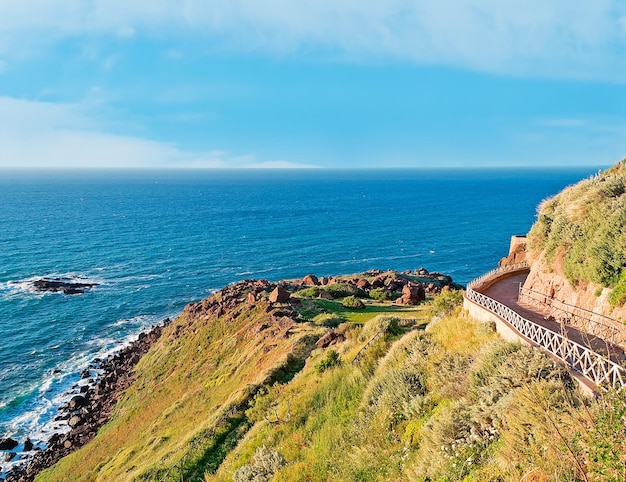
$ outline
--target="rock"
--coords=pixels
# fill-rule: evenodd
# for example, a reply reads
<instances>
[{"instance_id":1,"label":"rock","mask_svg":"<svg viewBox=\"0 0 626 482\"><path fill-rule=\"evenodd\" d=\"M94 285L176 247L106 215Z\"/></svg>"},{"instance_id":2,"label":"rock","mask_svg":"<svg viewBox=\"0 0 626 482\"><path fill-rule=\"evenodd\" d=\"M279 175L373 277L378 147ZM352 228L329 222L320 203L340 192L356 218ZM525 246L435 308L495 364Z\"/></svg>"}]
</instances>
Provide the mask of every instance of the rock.
<instances>
[{"instance_id":1,"label":"rock","mask_svg":"<svg viewBox=\"0 0 626 482\"><path fill-rule=\"evenodd\" d=\"M330 300L331 300L335 299L333 297L328 291L323 290L319 292L318 298Z\"/></svg>"},{"instance_id":2,"label":"rock","mask_svg":"<svg viewBox=\"0 0 626 482\"><path fill-rule=\"evenodd\" d=\"M370 282L366 279L362 278L357 281L356 286L361 289L369 289L370 287Z\"/></svg>"},{"instance_id":3,"label":"rock","mask_svg":"<svg viewBox=\"0 0 626 482\"><path fill-rule=\"evenodd\" d=\"M36 291L43 292L62 292L69 295L76 294L81 294L90 289L98 285L98 283L92 283L76 282L63 278L42 278L32 282L32 286Z\"/></svg>"},{"instance_id":4,"label":"rock","mask_svg":"<svg viewBox=\"0 0 626 482\"><path fill-rule=\"evenodd\" d=\"M14 448L18 445L17 441L11 438L0 438L0 450L10 450Z\"/></svg>"},{"instance_id":5,"label":"rock","mask_svg":"<svg viewBox=\"0 0 626 482\"><path fill-rule=\"evenodd\" d=\"M320 283L318 279L315 275L309 274L302 279L302 284L306 285L307 286L318 286Z\"/></svg>"},{"instance_id":6,"label":"rock","mask_svg":"<svg viewBox=\"0 0 626 482\"><path fill-rule=\"evenodd\" d=\"M8 462L15 458L17 454L14 452L6 452L3 457L3 461L6 462Z\"/></svg>"},{"instance_id":7,"label":"rock","mask_svg":"<svg viewBox=\"0 0 626 482\"><path fill-rule=\"evenodd\" d=\"M303 305L301 300L298 298L291 298L289 299L289 303L294 309L302 308Z\"/></svg>"},{"instance_id":8,"label":"rock","mask_svg":"<svg viewBox=\"0 0 626 482\"><path fill-rule=\"evenodd\" d=\"M425 300L426 296L424 286L421 284L414 285L412 284L408 284L403 287L402 296L395 302L398 304L412 305L416 305Z\"/></svg>"},{"instance_id":9,"label":"rock","mask_svg":"<svg viewBox=\"0 0 626 482\"><path fill-rule=\"evenodd\" d=\"M28 437L24 442L23 446L23 450L26 452L30 451L33 449L34 445L30 439Z\"/></svg>"},{"instance_id":10,"label":"rock","mask_svg":"<svg viewBox=\"0 0 626 482\"><path fill-rule=\"evenodd\" d=\"M72 397L69 403L69 406L70 410L74 410L88 405L88 402L86 398L80 395L75 395L77 396Z\"/></svg>"},{"instance_id":11,"label":"rock","mask_svg":"<svg viewBox=\"0 0 626 482\"><path fill-rule=\"evenodd\" d=\"M333 344L341 342L345 340L345 336L341 334L334 332L329 332L324 335L316 342L316 346L320 348L324 348Z\"/></svg>"},{"instance_id":12,"label":"rock","mask_svg":"<svg viewBox=\"0 0 626 482\"><path fill-rule=\"evenodd\" d=\"M247 296L247 300L248 304L253 305L256 303L256 299L255 295L251 292L249 292Z\"/></svg>"},{"instance_id":13,"label":"rock","mask_svg":"<svg viewBox=\"0 0 626 482\"><path fill-rule=\"evenodd\" d=\"M83 424L84 423L84 419L77 415L75 415L71 417L68 422L68 425L73 428Z\"/></svg>"},{"instance_id":14,"label":"rock","mask_svg":"<svg viewBox=\"0 0 626 482\"><path fill-rule=\"evenodd\" d=\"M288 301L290 297L290 293L283 288L279 286L272 291L269 296L269 301L273 303L284 303Z\"/></svg>"}]
</instances>

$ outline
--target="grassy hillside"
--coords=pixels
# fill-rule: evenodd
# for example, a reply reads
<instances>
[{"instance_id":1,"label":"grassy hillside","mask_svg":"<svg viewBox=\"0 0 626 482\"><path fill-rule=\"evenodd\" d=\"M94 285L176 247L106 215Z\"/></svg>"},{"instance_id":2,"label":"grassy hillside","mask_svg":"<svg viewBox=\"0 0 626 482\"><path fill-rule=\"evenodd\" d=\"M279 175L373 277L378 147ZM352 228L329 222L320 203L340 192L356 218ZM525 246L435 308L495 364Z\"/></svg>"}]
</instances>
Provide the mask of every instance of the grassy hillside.
<instances>
[{"instance_id":1,"label":"grassy hillside","mask_svg":"<svg viewBox=\"0 0 626 482\"><path fill-rule=\"evenodd\" d=\"M572 285L587 281L613 289L609 299L614 306L622 306L626 301L626 163L622 161L609 169L566 189L554 197L543 202L540 207L538 219L529 234L529 248L531 255L536 258L543 256L547 264L562 272Z\"/></svg>"},{"instance_id":2,"label":"grassy hillside","mask_svg":"<svg viewBox=\"0 0 626 482\"><path fill-rule=\"evenodd\" d=\"M241 289L234 288L187 309L166 331L160 341L138 365L138 379L120 403L114 417L91 443L40 475L39 481L115 480L298 481L477 480L623 480L626 476L626 402L623 394L612 394L598 403L580 398L566 372L539 351L502 341L490 325L478 323L460 313L460 292L446 291L420 306L404 306L365 299L366 310L345 309L340 300L304 299L292 305L270 304L264 296L250 304ZM315 341L331 330L335 342L324 348L316 347Z\"/></svg>"}]
</instances>

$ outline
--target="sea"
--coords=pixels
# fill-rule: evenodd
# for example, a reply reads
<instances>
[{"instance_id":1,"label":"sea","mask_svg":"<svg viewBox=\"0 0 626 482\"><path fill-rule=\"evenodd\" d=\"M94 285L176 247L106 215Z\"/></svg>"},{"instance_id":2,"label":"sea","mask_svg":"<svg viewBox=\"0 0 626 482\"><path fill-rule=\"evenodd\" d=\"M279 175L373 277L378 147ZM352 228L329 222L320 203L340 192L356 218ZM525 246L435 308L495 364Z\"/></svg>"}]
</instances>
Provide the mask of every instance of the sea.
<instances>
[{"instance_id":1,"label":"sea","mask_svg":"<svg viewBox=\"0 0 626 482\"><path fill-rule=\"evenodd\" d=\"M499 259L507 255L511 235L525 234L534 222L538 204L566 186L597 172L597 167L560 169L274 170L0 171L0 394L0 435L22 441L27 437L42 447L52 433L68 430L64 422L54 421L58 407L82 384L81 373L95 360L117 351L147 328L177 315L185 305L202 299L224 286L244 278L276 280L298 278L310 273L318 276L355 273L373 269L413 270L420 267L450 275L461 285L496 266ZM38 293L31 282L46 276L99 284L83 294Z\"/></svg>"}]
</instances>

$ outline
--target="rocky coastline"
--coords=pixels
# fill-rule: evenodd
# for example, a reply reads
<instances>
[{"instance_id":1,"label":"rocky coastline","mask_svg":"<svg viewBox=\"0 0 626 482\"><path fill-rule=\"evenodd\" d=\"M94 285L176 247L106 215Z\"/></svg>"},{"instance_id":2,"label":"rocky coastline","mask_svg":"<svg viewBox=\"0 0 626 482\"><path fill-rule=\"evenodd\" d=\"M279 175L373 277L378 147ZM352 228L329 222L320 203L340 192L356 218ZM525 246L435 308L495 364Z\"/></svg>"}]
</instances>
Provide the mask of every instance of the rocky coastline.
<instances>
[{"instance_id":1,"label":"rocky coastline","mask_svg":"<svg viewBox=\"0 0 626 482\"><path fill-rule=\"evenodd\" d=\"M133 369L142 357L161 336L163 328L171 322L166 318L162 323L139 335L138 339L123 348L118 352L103 360L96 359L90 367L81 375L90 381L81 387L80 394L75 395L64 405L59 408L59 414L55 420L66 420L71 430L64 434L55 434L48 440L44 449L37 447L27 438L23 443L23 451L32 455L23 463L8 471L2 482L30 482L44 469L53 465L59 460L89 442L97 433L98 429L108 421L120 394L134 381ZM10 438L0 439L0 463L13 460L17 454L13 451L20 443ZM92 376L92 372L97 372L98 376Z\"/></svg>"},{"instance_id":2,"label":"rocky coastline","mask_svg":"<svg viewBox=\"0 0 626 482\"><path fill-rule=\"evenodd\" d=\"M185 311L194 316L212 313L231 319L237 318L242 303L253 305L264 298L267 302L268 324L261 326L258 330L270 330L272 320L276 323L277 330L286 335L290 327L298 322L298 309L302 307L302 300L313 297L333 300L332 286L351 286L367 297L376 290L387 295L385 299L401 305L416 305L425 300L427 296L434 296L443 291L462 288L450 276L421 269L403 272L372 270L359 275L316 278L313 274L300 279L271 282L264 280L243 280L228 286L206 299L186 306ZM105 360L96 360L82 375L90 381L80 389L81 393L71 397L68 403L59 408L58 421L66 420L70 428L69 433L52 435L44 449L34 447L28 438L23 443L24 453L33 453L24 463L12 468L0 482L30 482L40 472L89 442L109 419L119 397L134 381L133 369L141 358L160 337L163 329L171 322L167 318L163 323L139 335L138 339ZM11 450L20 445L18 441L10 439L0 439L0 463L12 460L17 454ZM317 346L326 346L334 342L332 333L318 340ZM296 297L290 296L299 291L308 289L312 292ZM97 376L92 376L92 371L97 372ZM180 336L177 329L175 336Z\"/></svg>"}]
</instances>

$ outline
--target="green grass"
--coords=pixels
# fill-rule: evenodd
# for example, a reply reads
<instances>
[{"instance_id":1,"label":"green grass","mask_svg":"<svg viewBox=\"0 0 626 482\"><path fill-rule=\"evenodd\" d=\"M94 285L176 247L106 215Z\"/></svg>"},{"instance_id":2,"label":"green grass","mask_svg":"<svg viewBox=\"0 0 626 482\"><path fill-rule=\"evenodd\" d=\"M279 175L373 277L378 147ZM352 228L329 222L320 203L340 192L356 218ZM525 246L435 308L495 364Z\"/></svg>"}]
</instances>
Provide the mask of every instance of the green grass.
<instances>
[{"instance_id":1,"label":"green grass","mask_svg":"<svg viewBox=\"0 0 626 482\"><path fill-rule=\"evenodd\" d=\"M236 320L205 315L191 318L186 314L174 322L137 368L137 380L121 401L112 420L90 444L40 475L39 481L143 480L231 481L236 470L239 482L267 462L276 482L317 481L536 480L623 480L626 461L626 432L622 423L626 407L626 393L611 393L599 402L581 399L564 370L540 351L502 341L491 327L462 315L457 295L443 295L430 306L408 307L368 302L366 312L341 312L363 318L342 323L337 330L346 340L323 350L315 348L314 342L329 329L301 322L287 338L257 329L268 320L263 303L247 308ZM433 320L424 330L397 326L404 316L418 319L418 325ZM377 333L382 333L353 364L354 357ZM318 300L327 308L340 309L337 301Z\"/></svg>"},{"instance_id":2,"label":"green grass","mask_svg":"<svg viewBox=\"0 0 626 482\"><path fill-rule=\"evenodd\" d=\"M529 232L529 247L531 255L536 258L542 255L549 264L561 270L573 286L581 282L592 282L605 287L616 288L620 292L609 298L612 304L621 305L626 301L626 297L621 293L625 290L622 275L626 267L626 172L626 164L620 162L612 168L594 178L586 179L567 189L541 204L538 219Z\"/></svg>"}]
</instances>

